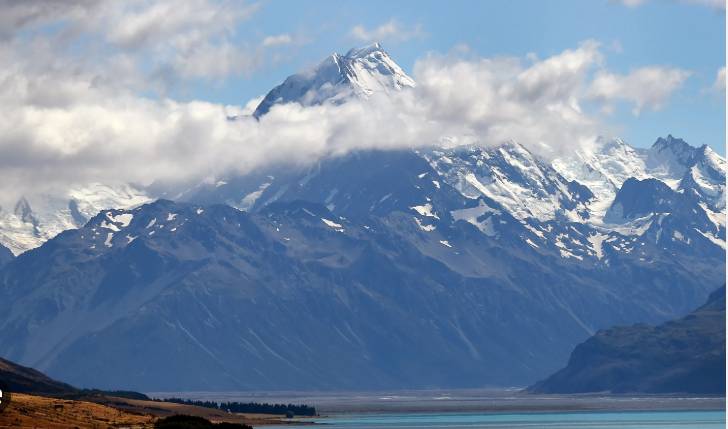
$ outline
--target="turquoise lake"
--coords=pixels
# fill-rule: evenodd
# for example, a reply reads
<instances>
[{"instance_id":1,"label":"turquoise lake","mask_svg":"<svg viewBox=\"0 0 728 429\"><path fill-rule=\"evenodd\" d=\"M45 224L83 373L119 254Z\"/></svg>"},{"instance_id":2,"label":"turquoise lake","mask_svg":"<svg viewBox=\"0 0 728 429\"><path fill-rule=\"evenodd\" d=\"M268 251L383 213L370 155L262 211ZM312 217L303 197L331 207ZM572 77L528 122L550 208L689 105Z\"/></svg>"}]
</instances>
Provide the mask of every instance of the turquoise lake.
<instances>
[{"instance_id":1,"label":"turquoise lake","mask_svg":"<svg viewBox=\"0 0 728 429\"><path fill-rule=\"evenodd\" d=\"M650 412L588 412L497 414L469 413L403 413L381 414L349 414L329 417L316 420L323 427L329 429L355 428L359 429L406 428L479 428L498 429L502 428L597 429L605 428L614 429L668 428L673 429L709 429L725 428L725 411L652 411ZM313 426L292 424L281 427L290 428L309 428Z\"/></svg>"}]
</instances>

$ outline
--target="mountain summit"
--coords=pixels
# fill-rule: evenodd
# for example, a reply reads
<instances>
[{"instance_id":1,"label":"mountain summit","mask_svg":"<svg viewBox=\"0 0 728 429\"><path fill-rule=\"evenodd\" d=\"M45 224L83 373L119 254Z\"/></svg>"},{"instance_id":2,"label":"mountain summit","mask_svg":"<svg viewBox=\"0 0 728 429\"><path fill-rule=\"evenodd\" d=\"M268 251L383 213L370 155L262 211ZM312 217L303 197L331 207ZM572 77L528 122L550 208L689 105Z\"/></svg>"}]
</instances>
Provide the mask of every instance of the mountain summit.
<instances>
[{"instance_id":1,"label":"mountain summit","mask_svg":"<svg viewBox=\"0 0 728 429\"><path fill-rule=\"evenodd\" d=\"M294 102L307 106L321 104L327 101L338 104L353 96L366 98L377 92L387 93L415 86L414 80L406 74L400 66L395 63L378 42L365 47L352 49L343 56L335 52L311 70L289 76L284 82L271 90L257 107L253 115L258 118L267 113L273 105Z\"/></svg>"}]
</instances>

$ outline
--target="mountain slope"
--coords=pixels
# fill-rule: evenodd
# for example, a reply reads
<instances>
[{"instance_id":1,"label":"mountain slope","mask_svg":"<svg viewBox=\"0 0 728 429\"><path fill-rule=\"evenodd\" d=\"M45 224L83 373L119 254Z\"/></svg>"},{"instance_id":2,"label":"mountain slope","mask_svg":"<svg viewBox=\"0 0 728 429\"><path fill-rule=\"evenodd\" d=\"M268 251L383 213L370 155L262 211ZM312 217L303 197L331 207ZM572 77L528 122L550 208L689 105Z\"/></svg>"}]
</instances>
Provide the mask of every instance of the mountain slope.
<instances>
[{"instance_id":1,"label":"mountain slope","mask_svg":"<svg viewBox=\"0 0 728 429\"><path fill-rule=\"evenodd\" d=\"M531 387L531 391L545 393L576 393L609 391L615 393L668 393L725 394L726 359L725 304L725 285L709 297L708 302L687 316L658 326L638 325L614 328L598 332L595 336L575 348L566 367L545 380Z\"/></svg>"},{"instance_id":2,"label":"mountain slope","mask_svg":"<svg viewBox=\"0 0 728 429\"><path fill-rule=\"evenodd\" d=\"M406 207L371 216L342 218L320 204L295 200L270 204L255 214L247 214L224 205L206 206L160 201L131 210L113 210L100 213L81 229L66 231L38 248L20 255L0 270L0 336L9 357L80 386L150 390L326 389L504 385L529 382L553 370L564 359L571 346L601 328L625 321L658 321L685 308L707 293L689 281L711 281L725 273L720 266L693 261L688 270L668 255L640 264L636 253L610 253L611 270L578 259L561 257L560 249L534 248L516 234L530 231L506 213L492 214L497 237L484 234L475 224L443 215L437 220ZM549 352L534 356L533 348Z\"/></svg>"},{"instance_id":3,"label":"mountain slope","mask_svg":"<svg viewBox=\"0 0 728 429\"><path fill-rule=\"evenodd\" d=\"M514 142L508 142L493 147L463 146L447 149L434 149L423 155L447 184L451 185L468 198L476 198L481 195L491 198L499 203L518 219L534 218L543 221L557 218L569 220L583 220L588 218L587 205L594 196L589 189L574 181L566 180L544 160L530 152L523 146Z\"/></svg>"},{"instance_id":4,"label":"mountain slope","mask_svg":"<svg viewBox=\"0 0 728 429\"><path fill-rule=\"evenodd\" d=\"M6 247L1 244L0 245L0 267L14 258L14 256L10 250Z\"/></svg>"},{"instance_id":5,"label":"mountain slope","mask_svg":"<svg viewBox=\"0 0 728 429\"><path fill-rule=\"evenodd\" d=\"M19 365L0 357L0 380L3 384L3 387L14 393L29 393L47 395L66 395L77 394L78 390L67 384L52 379L37 370Z\"/></svg>"}]
</instances>

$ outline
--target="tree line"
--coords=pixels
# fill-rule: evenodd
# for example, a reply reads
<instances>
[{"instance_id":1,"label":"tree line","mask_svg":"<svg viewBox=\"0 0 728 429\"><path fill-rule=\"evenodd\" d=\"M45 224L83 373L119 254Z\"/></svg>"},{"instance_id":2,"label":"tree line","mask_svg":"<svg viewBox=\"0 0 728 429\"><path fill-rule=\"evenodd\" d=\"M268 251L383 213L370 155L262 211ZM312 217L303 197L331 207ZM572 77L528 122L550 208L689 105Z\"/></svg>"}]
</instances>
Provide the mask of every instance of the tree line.
<instances>
[{"instance_id":1,"label":"tree line","mask_svg":"<svg viewBox=\"0 0 728 429\"><path fill-rule=\"evenodd\" d=\"M252 403L228 402L204 401L178 398L173 397L164 399L162 401L215 409L236 413L266 414L283 415L316 416L316 408L302 404L298 405L294 404L275 404L251 402Z\"/></svg>"}]
</instances>

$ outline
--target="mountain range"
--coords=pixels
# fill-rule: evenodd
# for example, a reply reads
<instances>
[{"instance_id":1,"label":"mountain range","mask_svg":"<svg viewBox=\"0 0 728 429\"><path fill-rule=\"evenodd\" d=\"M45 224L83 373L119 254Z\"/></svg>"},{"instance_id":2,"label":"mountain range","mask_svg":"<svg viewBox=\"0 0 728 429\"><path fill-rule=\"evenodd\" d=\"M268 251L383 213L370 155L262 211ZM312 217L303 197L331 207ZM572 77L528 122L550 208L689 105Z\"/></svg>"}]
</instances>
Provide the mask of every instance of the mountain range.
<instances>
[{"instance_id":1,"label":"mountain range","mask_svg":"<svg viewBox=\"0 0 728 429\"><path fill-rule=\"evenodd\" d=\"M75 385L142 390L353 389L527 385L544 378L565 363L573 347L606 327L635 323L659 323L688 313L725 280L725 160L707 146L695 147L668 134L646 149L633 148L621 140L602 139L554 159L545 159L517 142L385 151L355 151L301 167L273 166L244 175L231 175L174 192L173 199L157 199L162 193L130 185L106 185L108 199L90 201L95 192L54 198L56 205L28 203L11 212L0 211L0 239L16 256L0 251L0 337L7 357ZM349 98L411 90L416 85L378 44L329 57L314 69L290 77L266 96L253 114L260 118L277 103L345 103Z\"/></svg>"}]
</instances>

